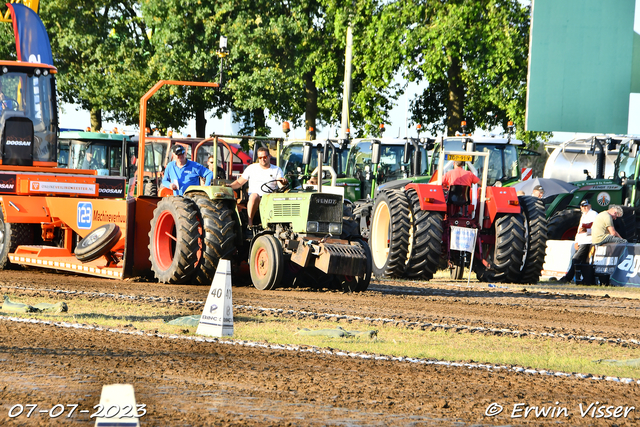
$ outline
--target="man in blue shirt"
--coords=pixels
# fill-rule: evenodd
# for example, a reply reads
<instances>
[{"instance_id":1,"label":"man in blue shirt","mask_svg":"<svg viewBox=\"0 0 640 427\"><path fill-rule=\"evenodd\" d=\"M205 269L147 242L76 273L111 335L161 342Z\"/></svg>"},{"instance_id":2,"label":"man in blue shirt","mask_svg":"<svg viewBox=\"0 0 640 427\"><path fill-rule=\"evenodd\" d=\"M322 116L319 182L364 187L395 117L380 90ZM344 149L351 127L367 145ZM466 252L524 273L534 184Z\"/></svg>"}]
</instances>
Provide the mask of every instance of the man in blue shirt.
<instances>
[{"instance_id":1,"label":"man in blue shirt","mask_svg":"<svg viewBox=\"0 0 640 427\"><path fill-rule=\"evenodd\" d=\"M183 195L185 190L190 186L195 186L200 185L200 177L205 178L205 185L209 186L214 175L210 170L196 162L186 159L186 153L185 148L181 145L176 144L172 149L175 160L169 163L165 170L161 185L174 191L174 195Z\"/></svg>"}]
</instances>

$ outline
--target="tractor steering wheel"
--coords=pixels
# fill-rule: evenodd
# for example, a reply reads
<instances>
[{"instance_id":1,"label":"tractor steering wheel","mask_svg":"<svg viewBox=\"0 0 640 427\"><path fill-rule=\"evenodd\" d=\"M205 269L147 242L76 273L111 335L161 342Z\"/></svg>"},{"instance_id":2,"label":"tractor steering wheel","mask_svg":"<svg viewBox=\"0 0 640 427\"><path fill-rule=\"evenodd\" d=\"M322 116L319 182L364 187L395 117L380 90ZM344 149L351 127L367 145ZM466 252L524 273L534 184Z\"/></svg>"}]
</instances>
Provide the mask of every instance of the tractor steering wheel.
<instances>
[{"instance_id":1,"label":"tractor steering wheel","mask_svg":"<svg viewBox=\"0 0 640 427\"><path fill-rule=\"evenodd\" d=\"M279 179L276 179L269 181L262 184L261 189L264 193L282 193L286 191L290 188L290 184L288 181L287 184L280 188L281 187L276 187L276 189L274 189L269 185L275 183L277 184L281 180Z\"/></svg>"},{"instance_id":2,"label":"tractor steering wheel","mask_svg":"<svg viewBox=\"0 0 640 427\"><path fill-rule=\"evenodd\" d=\"M19 106L19 103L14 99L8 98L4 98L4 99L0 101L1 108L2 110L6 110L17 111Z\"/></svg>"}]
</instances>

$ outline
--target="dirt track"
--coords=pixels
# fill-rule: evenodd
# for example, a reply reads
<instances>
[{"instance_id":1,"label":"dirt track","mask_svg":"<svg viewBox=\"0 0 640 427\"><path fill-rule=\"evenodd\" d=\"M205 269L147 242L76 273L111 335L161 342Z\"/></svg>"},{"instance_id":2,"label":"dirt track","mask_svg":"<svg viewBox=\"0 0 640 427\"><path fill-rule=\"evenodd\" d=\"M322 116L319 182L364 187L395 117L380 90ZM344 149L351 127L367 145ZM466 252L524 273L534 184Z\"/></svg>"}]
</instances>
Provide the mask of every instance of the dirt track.
<instances>
[{"instance_id":1,"label":"dirt track","mask_svg":"<svg viewBox=\"0 0 640 427\"><path fill-rule=\"evenodd\" d=\"M599 380L564 378L548 375L517 373L504 369L478 369L359 358L151 336L142 336L14 322L4 319L0 321L0 359L4 368L0 373L0 425L54 425L67 424L94 425L88 417L99 400L102 384L133 383L138 404L145 404L147 412L141 419L142 426L263 425L530 425L559 422L565 425L636 425L640 417L640 385ZM452 328L452 333L481 329L485 333L540 334L558 339L585 339L594 337L614 343L640 342L640 301L632 299L542 293L494 288L473 289L439 283L375 282L366 293L359 295L304 290L258 291L251 287L234 287L235 315L258 311L260 307L284 310L280 317L301 312L324 313L391 320L407 327ZM141 297L130 304L179 304L188 301L204 301L208 288L111 281L37 271L0 272L2 292L25 296L48 295L46 288L156 297L155 301ZM65 417L68 411L56 419L37 411L58 405L73 405L91 412ZM591 418L595 405L620 406L617 418ZM10 409L18 404L38 404L33 414L9 418ZM556 408L546 416L510 417L523 414L526 406ZM498 416L485 416L493 402L504 407ZM594 403L587 415L581 417L581 410Z\"/></svg>"}]
</instances>

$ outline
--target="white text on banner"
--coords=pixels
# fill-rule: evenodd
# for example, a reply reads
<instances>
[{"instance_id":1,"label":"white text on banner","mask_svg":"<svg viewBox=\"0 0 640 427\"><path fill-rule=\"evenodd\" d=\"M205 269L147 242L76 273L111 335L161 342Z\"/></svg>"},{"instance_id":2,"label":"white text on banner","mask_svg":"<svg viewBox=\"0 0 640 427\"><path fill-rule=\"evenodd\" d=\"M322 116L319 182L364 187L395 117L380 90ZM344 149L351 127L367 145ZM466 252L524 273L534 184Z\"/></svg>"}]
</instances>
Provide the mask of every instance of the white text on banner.
<instances>
[{"instance_id":1,"label":"white text on banner","mask_svg":"<svg viewBox=\"0 0 640 427\"><path fill-rule=\"evenodd\" d=\"M450 249L469 252L473 252L475 246L477 230L472 228L465 228L461 227L451 226L451 230Z\"/></svg>"}]
</instances>

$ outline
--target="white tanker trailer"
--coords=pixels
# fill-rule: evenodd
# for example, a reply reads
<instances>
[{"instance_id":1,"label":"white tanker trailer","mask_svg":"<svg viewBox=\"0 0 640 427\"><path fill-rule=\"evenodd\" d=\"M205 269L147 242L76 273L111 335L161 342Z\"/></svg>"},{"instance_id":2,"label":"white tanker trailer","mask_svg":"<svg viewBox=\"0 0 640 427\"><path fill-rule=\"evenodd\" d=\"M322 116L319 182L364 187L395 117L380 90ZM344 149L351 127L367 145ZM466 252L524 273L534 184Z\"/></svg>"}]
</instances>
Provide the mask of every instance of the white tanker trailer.
<instances>
[{"instance_id":1,"label":"white tanker trailer","mask_svg":"<svg viewBox=\"0 0 640 427\"><path fill-rule=\"evenodd\" d=\"M596 177L597 163L597 148L594 150L591 137L587 138L575 138L565 142L557 146L548 144L545 148L547 152L551 151L543 172L543 178L551 178L558 179L569 182L581 181ZM604 177L608 179L612 179L615 171L615 162L618 155L618 147L610 150L604 145L605 154ZM598 139L606 139L606 136L599 136ZM584 171L588 170L588 177Z\"/></svg>"}]
</instances>

